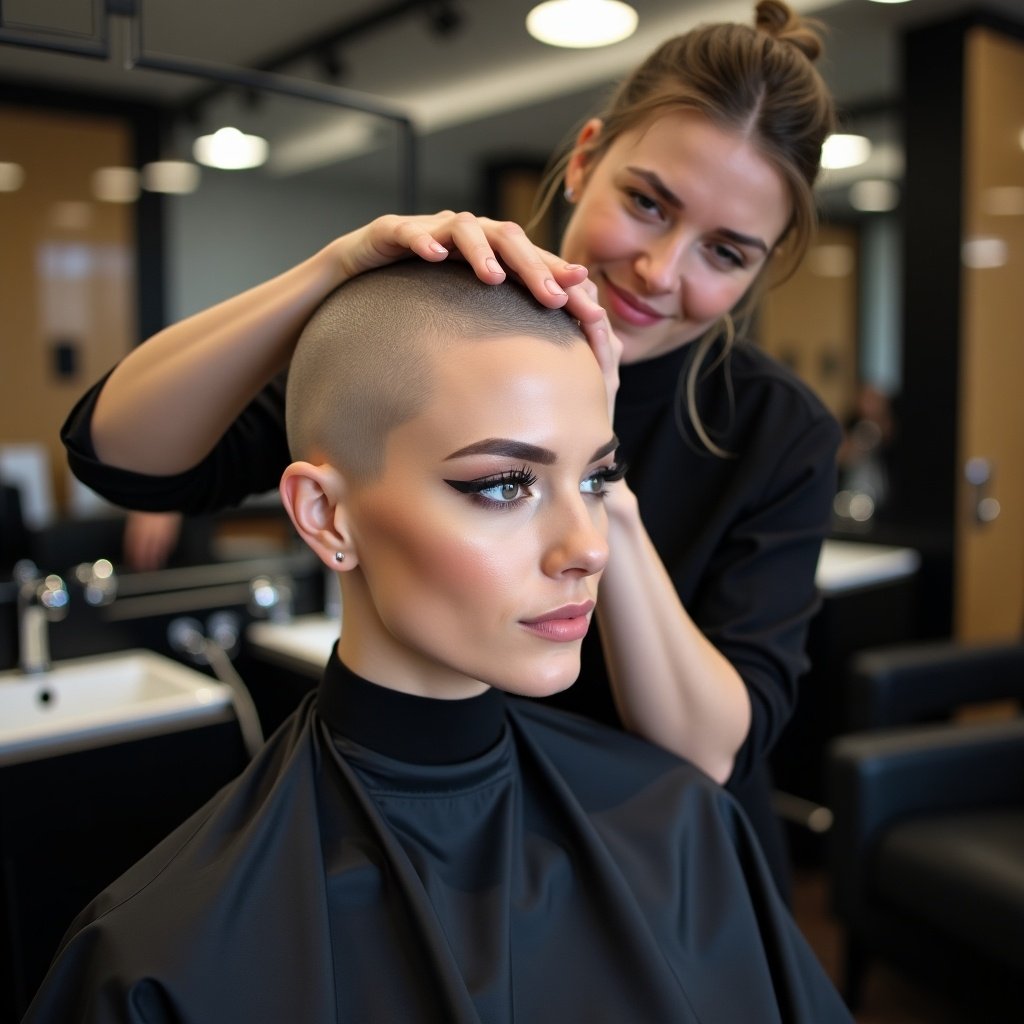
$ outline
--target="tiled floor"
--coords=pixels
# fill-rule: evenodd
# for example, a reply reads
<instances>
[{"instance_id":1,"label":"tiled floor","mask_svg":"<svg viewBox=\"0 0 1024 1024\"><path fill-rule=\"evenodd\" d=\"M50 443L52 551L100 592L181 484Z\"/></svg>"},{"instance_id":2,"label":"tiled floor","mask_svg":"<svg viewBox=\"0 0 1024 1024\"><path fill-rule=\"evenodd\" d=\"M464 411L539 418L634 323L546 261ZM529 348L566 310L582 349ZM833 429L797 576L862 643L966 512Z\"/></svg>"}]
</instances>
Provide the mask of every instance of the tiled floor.
<instances>
[{"instance_id":1,"label":"tiled floor","mask_svg":"<svg viewBox=\"0 0 1024 1024\"><path fill-rule=\"evenodd\" d=\"M971 1024L957 1012L952 1010L937 996L924 990L899 974L881 965L874 965L869 968L864 990L862 1007L855 1018L858 1024ZM833 980L839 982L841 951L841 931L828 912L824 877L820 871L804 868L797 871L794 881L793 909L796 920Z\"/></svg>"}]
</instances>

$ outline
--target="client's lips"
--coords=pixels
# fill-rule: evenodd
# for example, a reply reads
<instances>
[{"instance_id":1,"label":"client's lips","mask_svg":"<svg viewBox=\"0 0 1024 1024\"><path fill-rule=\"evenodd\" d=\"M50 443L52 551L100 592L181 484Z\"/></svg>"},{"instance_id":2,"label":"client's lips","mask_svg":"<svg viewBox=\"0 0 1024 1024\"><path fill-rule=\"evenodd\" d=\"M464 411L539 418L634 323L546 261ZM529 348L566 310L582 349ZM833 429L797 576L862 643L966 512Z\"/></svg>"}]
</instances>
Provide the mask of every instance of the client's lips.
<instances>
[{"instance_id":1,"label":"client's lips","mask_svg":"<svg viewBox=\"0 0 1024 1024\"><path fill-rule=\"evenodd\" d=\"M607 293L606 306L618 319L634 326L650 326L663 320L669 319L669 315L664 314L645 303L634 294L615 285L606 276L602 279Z\"/></svg>"},{"instance_id":2,"label":"client's lips","mask_svg":"<svg viewBox=\"0 0 1024 1024\"><path fill-rule=\"evenodd\" d=\"M529 619L521 620L521 624L528 630L543 638L558 642L569 642L582 639L589 627L591 612L594 606L593 600L582 604L568 605Z\"/></svg>"}]
</instances>

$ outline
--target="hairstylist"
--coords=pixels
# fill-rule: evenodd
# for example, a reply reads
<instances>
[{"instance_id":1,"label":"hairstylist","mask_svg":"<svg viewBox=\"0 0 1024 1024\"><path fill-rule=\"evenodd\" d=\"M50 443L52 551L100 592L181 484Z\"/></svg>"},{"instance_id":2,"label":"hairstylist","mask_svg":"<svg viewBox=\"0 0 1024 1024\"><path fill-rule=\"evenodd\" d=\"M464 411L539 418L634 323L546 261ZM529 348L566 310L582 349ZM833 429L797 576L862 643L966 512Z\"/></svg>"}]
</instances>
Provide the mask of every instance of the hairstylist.
<instances>
[{"instance_id":1,"label":"hairstylist","mask_svg":"<svg viewBox=\"0 0 1024 1024\"><path fill-rule=\"evenodd\" d=\"M812 62L821 49L818 37L779 0L761 0L755 26L707 24L666 42L622 83L605 112L586 123L557 174L572 209L559 257L535 248L517 226L450 212L421 217L385 217L346 235L284 274L159 333L131 353L79 403L64 428L72 467L82 479L115 502L134 507L206 511L274 486L289 458L284 430L282 374L305 321L330 290L361 271L413 254L436 261L457 250L486 282L504 279L499 259L548 305L567 305L588 329L613 394L619 339L622 365L613 421L629 471L608 495L611 552L598 607L599 637L588 636L580 681L561 702L597 718L613 721L693 761L741 797L784 888L787 876L780 831L771 811L765 757L791 714L805 660L806 628L819 600L813 576L834 493L839 426L806 387L754 346L736 341L732 317L752 308L763 286L800 260L814 227L813 187L822 143L833 127L833 104ZM581 283L588 274L614 333Z\"/></svg>"}]
</instances>

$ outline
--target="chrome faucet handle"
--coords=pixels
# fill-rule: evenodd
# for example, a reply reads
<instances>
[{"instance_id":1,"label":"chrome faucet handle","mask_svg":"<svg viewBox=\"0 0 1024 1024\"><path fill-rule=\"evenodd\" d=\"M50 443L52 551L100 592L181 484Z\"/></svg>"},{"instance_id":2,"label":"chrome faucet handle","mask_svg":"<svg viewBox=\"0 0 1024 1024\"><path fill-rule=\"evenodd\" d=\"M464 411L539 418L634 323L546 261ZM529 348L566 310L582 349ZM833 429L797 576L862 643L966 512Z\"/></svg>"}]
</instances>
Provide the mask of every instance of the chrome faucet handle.
<instances>
[{"instance_id":1,"label":"chrome faucet handle","mask_svg":"<svg viewBox=\"0 0 1024 1024\"><path fill-rule=\"evenodd\" d=\"M59 621L67 615L69 602L69 593L64 580L58 574L49 574L43 577L35 563L29 559L22 559L15 564L13 572L14 578L19 584L19 603L24 607L32 606L43 609L49 621Z\"/></svg>"},{"instance_id":2,"label":"chrome faucet handle","mask_svg":"<svg viewBox=\"0 0 1024 1024\"><path fill-rule=\"evenodd\" d=\"M249 611L255 616L266 617L275 622L286 622L291 620L293 613L293 584L291 579L285 576L271 578L265 575L254 577L250 582L249 593Z\"/></svg>"},{"instance_id":3,"label":"chrome faucet handle","mask_svg":"<svg viewBox=\"0 0 1024 1024\"><path fill-rule=\"evenodd\" d=\"M113 565L110 560L103 558L90 563L85 561L74 568L75 577L84 589L84 595L87 603L93 606L102 606L111 604L117 597L118 581Z\"/></svg>"},{"instance_id":4,"label":"chrome faucet handle","mask_svg":"<svg viewBox=\"0 0 1024 1024\"><path fill-rule=\"evenodd\" d=\"M68 614L69 594L65 581L58 575L49 573L39 585L36 591L36 599L38 603L46 612L49 621L60 621Z\"/></svg>"}]
</instances>

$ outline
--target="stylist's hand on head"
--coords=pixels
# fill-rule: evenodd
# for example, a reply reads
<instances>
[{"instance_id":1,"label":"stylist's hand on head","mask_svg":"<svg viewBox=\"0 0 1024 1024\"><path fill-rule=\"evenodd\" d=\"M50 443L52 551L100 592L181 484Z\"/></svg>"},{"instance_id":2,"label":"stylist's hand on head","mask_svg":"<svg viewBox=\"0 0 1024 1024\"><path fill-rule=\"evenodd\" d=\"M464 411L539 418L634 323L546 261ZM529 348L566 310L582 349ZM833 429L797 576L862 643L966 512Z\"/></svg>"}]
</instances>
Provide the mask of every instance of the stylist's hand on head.
<instances>
[{"instance_id":1,"label":"stylist's hand on head","mask_svg":"<svg viewBox=\"0 0 1024 1024\"><path fill-rule=\"evenodd\" d=\"M598 301L597 286L587 278L579 284L568 287L569 301L566 307L578 320L601 369L604 378L608 399L609 418L614 422L615 401L619 386L619 371L623 350L622 342L612 329L607 313Z\"/></svg>"},{"instance_id":2,"label":"stylist's hand on head","mask_svg":"<svg viewBox=\"0 0 1024 1024\"><path fill-rule=\"evenodd\" d=\"M560 257L534 244L520 225L509 221L500 221L463 212L446 210L435 214L414 216L384 215L336 241L345 279L411 255L433 262L453 256L467 261L481 280L487 283L501 283L511 271L542 304L554 308L565 306L582 322L585 316L596 317L585 295L571 301L568 291L586 279L587 268L568 263Z\"/></svg>"}]
</instances>

